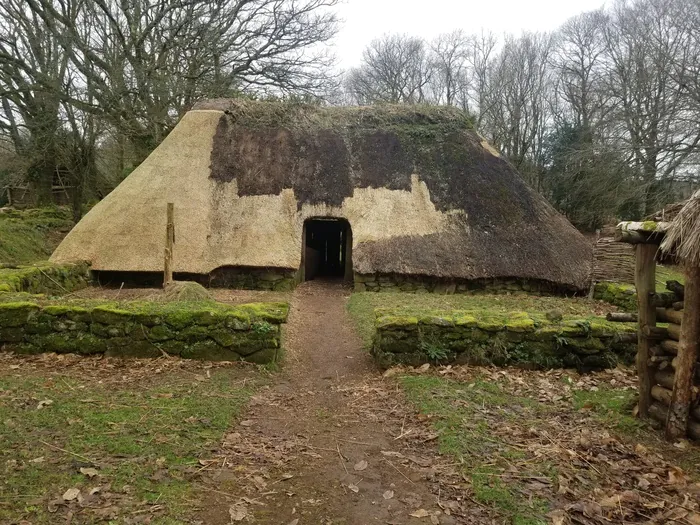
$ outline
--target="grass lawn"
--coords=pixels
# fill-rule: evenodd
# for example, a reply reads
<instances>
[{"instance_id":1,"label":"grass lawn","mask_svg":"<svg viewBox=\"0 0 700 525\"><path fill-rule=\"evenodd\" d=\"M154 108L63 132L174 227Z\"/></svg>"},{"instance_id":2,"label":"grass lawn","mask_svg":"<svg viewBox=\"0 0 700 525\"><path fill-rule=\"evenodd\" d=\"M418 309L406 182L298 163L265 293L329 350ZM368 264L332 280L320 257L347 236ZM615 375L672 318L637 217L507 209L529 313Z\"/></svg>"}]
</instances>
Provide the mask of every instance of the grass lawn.
<instances>
[{"instance_id":1,"label":"grass lawn","mask_svg":"<svg viewBox=\"0 0 700 525\"><path fill-rule=\"evenodd\" d=\"M506 394L497 384L489 382L487 378L479 378L469 383L462 383L431 376L406 376L401 379L401 383L409 398L424 415L435 419L434 428L439 434L439 448L441 453L450 455L460 463L463 473L471 482L473 496L477 503L493 507L512 524L519 525L530 525L545 523L545 515L548 509L547 501L538 497L526 499L519 494L520 484L518 480L526 477L551 479L556 473L552 464L546 461L526 465L524 469L519 469L516 477L511 480L502 476L510 464L526 458L520 447L514 446L494 435L490 428L488 411L497 410L504 419L516 417L523 419L522 424L534 423L538 417L546 417L547 407L529 399Z\"/></svg>"},{"instance_id":2,"label":"grass lawn","mask_svg":"<svg viewBox=\"0 0 700 525\"><path fill-rule=\"evenodd\" d=\"M73 225L70 208L64 207L49 207L24 210L12 210L6 213L0 213L0 264L29 264L47 260L65 234Z\"/></svg>"},{"instance_id":3,"label":"grass lawn","mask_svg":"<svg viewBox=\"0 0 700 525\"><path fill-rule=\"evenodd\" d=\"M0 368L0 466L4 470L0 486L0 523L11 523L25 520L35 524L65 522L69 515L77 523L107 522L112 523L135 522L136 517L147 518L149 523L182 523L192 497L190 479L207 464L203 462L218 444L262 378L251 369L238 366L171 359L137 360L96 359L47 355L25 358L3 356Z\"/></svg>"},{"instance_id":4,"label":"grass lawn","mask_svg":"<svg viewBox=\"0 0 700 525\"><path fill-rule=\"evenodd\" d=\"M397 309L407 313L415 312L422 313L444 310L481 310L495 313L524 312L542 315L547 312L555 310L561 313L565 319L570 318L583 319L595 316L603 316L608 312L617 310L611 305L598 301L593 301L581 297L571 298L524 295L490 295L484 294L466 295L460 294L450 295L371 292L352 293L347 306L366 347L370 347L374 332L375 308Z\"/></svg>"},{"instance_id":5,"label":"grass lawn","mask_svg":"<svg viewBox=\"0 0 700 525\"><path fill-rule=\"evenodd\" d=\"M543 372L458 367L441 371L439 375L415 373L401 376L399 381L410 402L430 421L437 432L440 452L454 458L470 488L468 497L476 504L495 512L503 523L527 525L570 522L553 519L567 515L571 518L599 518L603 521L572 520L577 523L630 523L643 518L655 523L663 522L664 511L683 511L685 487L700 475L697 467L700 451L695 446L679 447L662 442L658 432L631 416L635 400L633 373L617 370L586 376L563 370ZM668 482L674 479L677 472L680 483ZM673 465L681 465L683 472Z\"/></svg>"}]
</instances>

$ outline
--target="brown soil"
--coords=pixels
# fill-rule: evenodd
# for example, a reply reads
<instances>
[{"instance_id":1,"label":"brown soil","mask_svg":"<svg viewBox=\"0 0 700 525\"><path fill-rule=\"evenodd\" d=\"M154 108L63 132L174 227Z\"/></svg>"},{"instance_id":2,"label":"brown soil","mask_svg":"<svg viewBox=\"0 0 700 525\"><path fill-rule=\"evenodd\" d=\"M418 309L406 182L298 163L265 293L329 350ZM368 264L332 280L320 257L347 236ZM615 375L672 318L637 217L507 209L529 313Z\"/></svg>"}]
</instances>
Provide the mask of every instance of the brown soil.
<instances>
[{"instance_id":1,"label":"brown soil","mask_svg":"<svg viewBox=\"0 0 700 525\"><path fill-rule=\"evenodd\" d=\"M472 523L485 522L478 517L482 509L463 510L459 494L451 487L459 482L443 458L436 455L434 440L438 437L405 403L395 383L379 376L354 329L344 306L350 292L340 284L312 281L301 285L293 295L285 339L286 356L284 366L273 384L254 397L240 423L228 433L202 481L203 505L196 517L206 524L227 524L235 521L276 524L343 524L464 523L469 511ZM411 513L422 515L422 519L411 517Z\"/></svg>"}]
</instances>

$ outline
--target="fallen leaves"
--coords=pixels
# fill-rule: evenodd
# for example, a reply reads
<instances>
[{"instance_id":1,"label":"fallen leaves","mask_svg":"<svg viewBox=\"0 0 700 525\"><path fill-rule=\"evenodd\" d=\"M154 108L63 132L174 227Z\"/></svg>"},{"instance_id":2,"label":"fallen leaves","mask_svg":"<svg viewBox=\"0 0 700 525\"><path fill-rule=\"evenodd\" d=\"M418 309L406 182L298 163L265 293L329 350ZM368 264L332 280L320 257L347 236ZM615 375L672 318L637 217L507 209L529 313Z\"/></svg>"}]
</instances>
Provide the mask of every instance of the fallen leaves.
<instances>
[{"instance_id":1,"label":"fallen leaves","mask_svg":"<svg viewBox=\"0 0 700 525\"><path fill-rule=\"evenodd\" d=\"M388 490L383 493L383 497L385 500L389 500L393 498L394 496L394 491L390 490Z\"/></svg>"},{"instance_id":2,"label":"fallen leaves","mask_svg":"<svg viewBox=\"0 0 700 525\"><path fill-rule=\"evenodd\" d=\"M248 515L248 510L246 506L240 503L233 504L229 508L229 514L231 522L236 522L243 521Z\"/></svg>"},{"instance_id":3,"label":"fallen leaves","mask_svg":"<svg viewBox=\"0 0 700 525\"><path fill-rule=\"evenodd\" d=\"M81 467L79 470L81 474L86 475L89 479L93 478L99 474L97 470L97 469L90 467Z\"/></svg>"},{"instance_id":4,"label":"fallen leaves","mask_svg":"<svg viewBox=\"0 0 700 525\"><path fill-rule=\"evenodd\" d=\"M63 501L71 501L77 499L80 494L80 489L76 488L69 488L71 489L66 490L62 497Z\"/></svg>"},{"instance_id":5,"label":"fallen leaves","mask_svg":"<svg viewBox=\"0 0 700 525\"><path fill-rule=\"evenodd\" d=\"M426 510L422 508L410 513L409 515L416 518L422 518L430 516L430 513Z\"/></svg>"},{"instance_id":6,"label":"fallen leaves","mask_svg":"<svg viewBox=\"0 0 700 525\"><path fill-rule=\"evenodd\" d=\"M364 460L362 460L358 462L353 467L355 471L364 471L368 466L368 462Z\"/></svg>"}]
</instances>

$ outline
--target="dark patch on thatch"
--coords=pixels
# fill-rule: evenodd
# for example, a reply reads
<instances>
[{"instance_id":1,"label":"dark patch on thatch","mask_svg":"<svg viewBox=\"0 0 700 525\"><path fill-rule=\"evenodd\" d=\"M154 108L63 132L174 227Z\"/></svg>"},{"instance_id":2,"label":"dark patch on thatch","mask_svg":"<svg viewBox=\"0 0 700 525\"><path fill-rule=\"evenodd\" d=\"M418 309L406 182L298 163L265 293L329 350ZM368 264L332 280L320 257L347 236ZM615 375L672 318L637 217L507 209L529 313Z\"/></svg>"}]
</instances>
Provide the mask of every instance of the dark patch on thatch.
<instances>
[{"instance_id":1,"label":"dark patch on thatch","mask_svg":"<svg viewBox=\"0 0 700 525\"><path fill-rule=\"evenodd\" d=\"M351 148L355 155L353 166L354 186L361 188L373 187L377 188L382 187L394 190L409 190L411 186L411 176L414 172L414 162L404 149L402 143L395 133L383 130L373 130L366 133L354 134L351 139Z\"/></svg>"},{"instance_id":2,"label":"dark patch on thatch","mask_svg":"<svg viewBox=\"0 0 700 525\"><path fill-rule=\"evenodd\" d=\"M211 177L222 182L237 181L239 195L276 195L286 188L293 188L299 205L322 203L339 206L345 198L353 193L349 176L350 168L349 152L340 134L332 130L323 129L313 133L295 130L269 128L253 129L243 129L231 123L229 118L222 117L217 128L212 156Z\"/></svg>"},{"instance_id":3,"label":"dark patch on thatch","mask_svg":"<svg viewBox=\"0 0 700 525\"><path fill-rule=\"evenodd\" d=\"M390 106L371 108L327 108L311 106L228 101L213 101L196 109L225 109L215 137L211 157L211 177L224 184L236 178L239 195L279 194L285 188L293 189L300 206L306 203L338 206L358 188L368 187L411 190L411 174L417 174L427 186L436 208L444 212L463 210L467 216L467 223L453 232L419 237L402 237L380 242L360 244L353 257L355 270L364 273L399 273L461 278L481 278L503 276L539 279L586 288L593 250L584 237L540 195L530 188L508 162L489 152L465 115L453 108L431 108Z\"/></svg>"}]
</instances>

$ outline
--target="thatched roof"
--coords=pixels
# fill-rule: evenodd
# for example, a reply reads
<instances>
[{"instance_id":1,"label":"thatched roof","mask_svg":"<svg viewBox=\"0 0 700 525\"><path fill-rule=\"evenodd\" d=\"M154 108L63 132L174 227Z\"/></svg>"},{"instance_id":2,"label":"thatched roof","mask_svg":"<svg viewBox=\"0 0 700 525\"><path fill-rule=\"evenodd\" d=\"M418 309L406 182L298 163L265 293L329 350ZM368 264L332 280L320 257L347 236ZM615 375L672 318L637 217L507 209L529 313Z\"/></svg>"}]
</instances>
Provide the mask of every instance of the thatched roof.
<instances>
[{"instance_id":1,"label":"thatched roof","mask_svg":"<svg viewBox=\"0 0 700 525\"><path fill-rule=\"evenodd\" d=\"M360 273L396 273L467 279L498 277L517 277L543 280L578 289L587 287L592 247L578 231L522 180L517 171L474 131L468 118L457 109L398 106L344 108L261 102L220 100L202 103L189 113L147 160L79 223L54 254L53 260L86 259L98 270L161 271L166 202L176 203L176 272L207 273L221 266L299 267L301 258L301 231L306 217L330 216L347 218L353 230L353 268Z\"/></svg>"},{"instance_id":2,"label":"thatched roof","mask_svg":"<svg viewBox=\"0 0 700 525\"><path fill-rule=\"evenodd\" d=\"M661 250L674 256L692 266L700 266L700 190L698 190L688 199L677 213L666 232L661 246Z\"/></svg>"}]
</instances>

